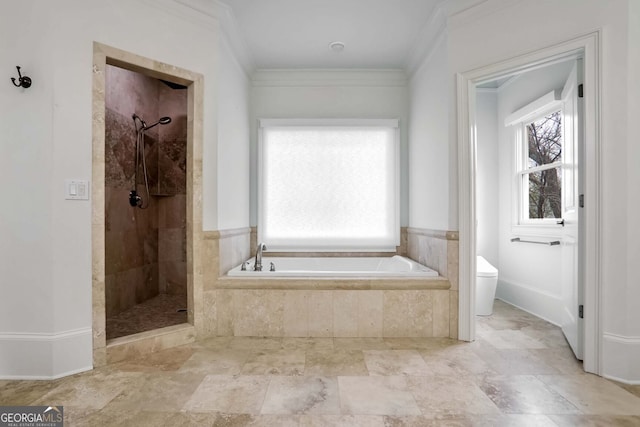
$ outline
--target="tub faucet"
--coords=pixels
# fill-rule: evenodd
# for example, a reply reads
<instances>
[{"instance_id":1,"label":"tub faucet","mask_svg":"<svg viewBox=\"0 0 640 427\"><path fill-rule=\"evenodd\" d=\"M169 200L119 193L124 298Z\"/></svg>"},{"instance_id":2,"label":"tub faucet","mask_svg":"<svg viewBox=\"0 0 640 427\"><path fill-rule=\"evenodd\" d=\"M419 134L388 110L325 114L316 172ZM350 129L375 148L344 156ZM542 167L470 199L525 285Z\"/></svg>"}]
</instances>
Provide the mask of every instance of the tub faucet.
<instances>
[{"instance_id":1,"label":"tub faucet","mask_svg":"<svg viewBox=\"0 0 640 427\"><path fill-rule=\"evenodd\" d=\"M266 245L263 243L259 243L257 247L256 255L255 258L254 271L262 271L262 251L267 249Z\"/></svg>"}]
</instances>

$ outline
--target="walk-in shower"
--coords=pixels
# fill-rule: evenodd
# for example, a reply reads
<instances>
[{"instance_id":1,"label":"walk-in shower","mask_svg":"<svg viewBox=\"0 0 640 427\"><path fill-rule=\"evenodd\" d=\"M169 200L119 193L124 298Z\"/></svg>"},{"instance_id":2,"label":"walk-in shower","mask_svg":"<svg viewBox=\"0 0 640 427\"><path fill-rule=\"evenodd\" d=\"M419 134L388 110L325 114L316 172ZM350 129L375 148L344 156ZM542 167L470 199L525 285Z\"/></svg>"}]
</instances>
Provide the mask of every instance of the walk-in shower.
<instances>
[{"instance_id":1,"label":"walk-in shower","mask_svg":"<svg viewBox=\"0 0 640 427\"><path fill-rule=\"evenodd\" d=\"M171 123L171 117L162 117L156 122L148 126L143 119L136 114L133 114L132 117L136 133L135 161L134 182L133 188L129 195L129 202L132 207L137 207L143 209L147 208L150 197L147 168L146 162L144 136L146 131L158 125L165 125ZM141 165L142 165L144 180L144 184L146 192L146 205L141 196L137 195L138 177L138 173Z\"/></svg>"},{"instance_id":2,"label":"walk-in shower","mask_svg":"<svg viewBox=\"0 0 640 427\"><path fill-rule=\"evenodd\" d=\"M171 87L161 80L108 64L105 73L105 305L107 340L187 322L187 313L180 311L187 307L187 136L187 91L182 87Z\"/></svg>"}]
</instances>

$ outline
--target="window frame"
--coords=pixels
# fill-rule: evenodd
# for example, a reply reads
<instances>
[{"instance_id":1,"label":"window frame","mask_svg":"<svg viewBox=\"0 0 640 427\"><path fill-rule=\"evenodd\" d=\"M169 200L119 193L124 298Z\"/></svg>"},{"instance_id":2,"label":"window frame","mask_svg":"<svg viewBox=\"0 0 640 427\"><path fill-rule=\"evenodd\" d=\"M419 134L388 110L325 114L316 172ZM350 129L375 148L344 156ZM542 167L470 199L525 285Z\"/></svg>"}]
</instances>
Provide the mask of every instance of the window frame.
<instances>
[{"instance_id":1,"label":"window frame","mask_svg":"<svg viewBox=\"0 0 640 427\"><path fill-rule=\"evenodd\" d=\"M394 182L393 187L394 196L393 205L393 243L388 246L378 246L355 245L348 247L319 247L311 245L307 246L278 246L272 249L267 243L267 251L290 252L395 252L400 244L400 222L401 182L400 165L401 159L400 146L399 119L359 119L355 118L343 119L297 118L263 118L258 120L257 174L257 238L259 242L263 242L264 220L264 190L263 186L264 156L264 130L270 127L343 127L381 127L393 129L393 169L392 174Z\"/></svg>"},{"instance_id":2,"label":"window frame","mask_svg":"<svg viewBox=\"0 0 640 427\"><path fill-rule=\"evenodd\" d=\"M561 177L563 170L563 161L561 157L558 161L534 167L528 167L529 161L529 153L528 132L527 127L531 124L555 112L559 112L562 117L563 114L562 108L552 108L520 123L517 141L516 154L519 160L516 164L516 178L518 187L519 199L519 208L518 225L532 225L541 226L556 225L557 221L562 220L562 217L558 218L529 218L530 200L530 192L528 176L533 173L554 169L558 169ZM561 195L560 200L564 203L562 195L562 184L560 185ZM563 130L564 122L562 122L561 127L562 136L564 137L564 132Z\"/></svg>"},{"instance_id":3,"label":"window frame","mask_svg":"<svg viewBox=\"0 0 640 427\"><path fill-rule=\"evenodd\" d=\"M561 98L561 90L554 90L541 97L511 114L505 120L505 126L511 127L513 134L512 140L514 144L512 168L513 183L512 188L512 234L522 236L549 236L556 237L560 235L562 226L558 223L563 218L529 218L529 189L528 174L551 169L559 169L562 178L564 178L564 163L562 158L556 162L544 165L528 168L528 152L527 125L558 110L563 115L563 104ZM563 148L564 146L564 119L562 124ZM561 194L562 212L564 211L564 198Z\"/></svg>"}]
</instances>

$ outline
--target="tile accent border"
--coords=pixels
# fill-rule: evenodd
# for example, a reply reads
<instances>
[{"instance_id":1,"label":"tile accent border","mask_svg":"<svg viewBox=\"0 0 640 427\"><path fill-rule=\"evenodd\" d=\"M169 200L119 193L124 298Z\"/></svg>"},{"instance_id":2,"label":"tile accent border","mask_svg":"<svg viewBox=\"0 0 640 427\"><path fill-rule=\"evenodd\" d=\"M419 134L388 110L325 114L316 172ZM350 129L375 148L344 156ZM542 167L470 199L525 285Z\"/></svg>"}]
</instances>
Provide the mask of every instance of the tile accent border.
<instances>
[{"instance_id":1,"label":"tile accent border","mask_svg":"<svg viewBox=\"0 0 640 427\"><path fill-rule=\"evenodd\" d=\"M370 257L374 256L381 257L386 257L396 255L407 256L407 227L401 227L400 238L400 245L396 247L396 253L390 252L269 252L269 256L276 257L361 257ZM251 254L255 254L257 247L257 227L251 227Z\"/></svg>"}]
</instances>

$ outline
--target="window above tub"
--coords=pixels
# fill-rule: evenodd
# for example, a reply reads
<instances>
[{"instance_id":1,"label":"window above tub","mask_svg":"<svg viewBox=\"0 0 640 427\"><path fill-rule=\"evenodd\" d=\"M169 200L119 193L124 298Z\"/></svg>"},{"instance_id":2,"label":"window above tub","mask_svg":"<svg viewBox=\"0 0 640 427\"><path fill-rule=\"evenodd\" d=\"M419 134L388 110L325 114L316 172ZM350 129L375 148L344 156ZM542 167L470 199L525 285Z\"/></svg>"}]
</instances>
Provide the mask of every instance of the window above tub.
<instances>
[{"instance_id":1,"label":"window above tub","mask_svg":"<svg viewBox=\"0 0 640 427\"><path fill-rule=\"evenodd\" d=\"M274 251L395 251L400 239L399 204L399 155L398 120L358 119L262 119L260 123L258 158L258 240L265 243L268 249Z\"/></svg>"}]
</instances>

